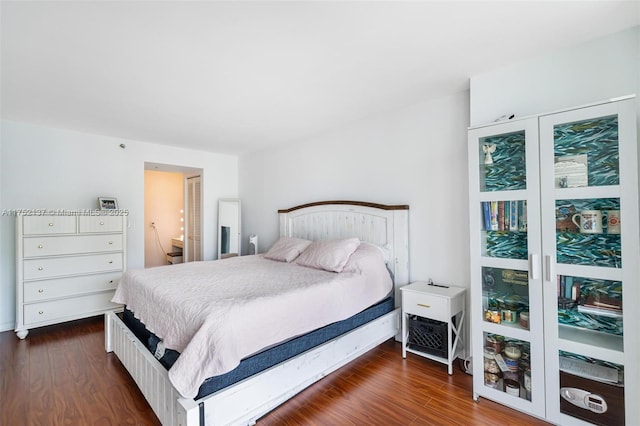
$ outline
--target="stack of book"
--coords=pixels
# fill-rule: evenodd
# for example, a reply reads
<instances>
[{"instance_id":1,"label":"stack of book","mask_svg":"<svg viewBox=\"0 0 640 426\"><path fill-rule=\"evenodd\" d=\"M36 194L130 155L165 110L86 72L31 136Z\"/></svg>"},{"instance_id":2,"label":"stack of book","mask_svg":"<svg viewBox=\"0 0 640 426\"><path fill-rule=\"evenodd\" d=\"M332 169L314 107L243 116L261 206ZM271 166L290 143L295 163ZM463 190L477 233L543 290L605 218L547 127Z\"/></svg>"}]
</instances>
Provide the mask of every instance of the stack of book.
<instances>
[{"instance_id":1,"label":"stack of book","mask_svg":"<svg viewBox=\"0 0 640 426\"><path fill-rule=\"evenodd\" d=\"M612 298L602 295L597 295L595 296L588 296L584 298L584 304L578 305L578 311L582 313L586 313L617 318L622 318L622 300Z\"/></svg>"},{"instance_id":2,"label":"stack of book","mask_svg":"<svg viewBox=\"0 0 640 426\"><path fill-rule=\"evenodd\" d=\"M482 202L484 225L486 231L527 231L527 224L526 201L509 200L507 201L488 201Z\"/></svg>"}]
</instances>

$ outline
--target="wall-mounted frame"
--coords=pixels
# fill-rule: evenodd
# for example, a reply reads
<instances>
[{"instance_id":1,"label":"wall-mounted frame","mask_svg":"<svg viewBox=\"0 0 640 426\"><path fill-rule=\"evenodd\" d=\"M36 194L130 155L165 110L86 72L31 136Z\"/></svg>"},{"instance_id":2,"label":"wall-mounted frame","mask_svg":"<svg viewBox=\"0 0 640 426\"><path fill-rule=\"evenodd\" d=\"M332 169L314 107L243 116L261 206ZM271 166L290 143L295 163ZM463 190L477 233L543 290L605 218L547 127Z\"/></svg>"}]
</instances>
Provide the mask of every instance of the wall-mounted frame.
<instances>
[{"instance_id":1,"label":"wall-mounted frame","mask_svg":"<svg viewBox=\"0 0 640 426\"><path fill-rule=\"evenodd\" d=\"M118 203L116 198L110 197L99 197L98 199L99 209L102 210L118 210Z\"/></svg>"}]
</instances>

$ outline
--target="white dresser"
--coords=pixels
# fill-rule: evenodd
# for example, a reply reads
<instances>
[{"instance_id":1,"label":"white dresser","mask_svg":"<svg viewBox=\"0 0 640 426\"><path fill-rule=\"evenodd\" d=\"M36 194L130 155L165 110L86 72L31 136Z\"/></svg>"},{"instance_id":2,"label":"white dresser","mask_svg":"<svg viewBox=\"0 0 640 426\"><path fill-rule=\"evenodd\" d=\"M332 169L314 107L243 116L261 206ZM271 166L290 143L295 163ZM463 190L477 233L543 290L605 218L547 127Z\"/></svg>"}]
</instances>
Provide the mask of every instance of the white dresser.
<instances>
[{"instance_id":1,"label":"white dresser","mask_svg":"<svg viewBox=\"0 0 640 426\"><path fill-rule=\"evenodd\" d=\"M16 335L22 339L26 338L29 329L61 322L93 316L121 306L110 302L119 279L126 268L126 216L108 215L43 215L39 216L18 216L16 226Z\"/></svg>"}]
</instances>

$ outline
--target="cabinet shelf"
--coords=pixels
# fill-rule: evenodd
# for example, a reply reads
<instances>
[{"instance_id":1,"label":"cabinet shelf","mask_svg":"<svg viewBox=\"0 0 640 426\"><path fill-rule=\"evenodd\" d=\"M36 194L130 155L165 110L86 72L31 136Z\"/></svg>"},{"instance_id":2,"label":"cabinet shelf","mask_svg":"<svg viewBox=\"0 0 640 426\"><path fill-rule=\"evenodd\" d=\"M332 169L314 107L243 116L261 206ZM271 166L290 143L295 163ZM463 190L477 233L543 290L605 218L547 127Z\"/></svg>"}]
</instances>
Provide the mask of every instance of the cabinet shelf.
<instances>
[{"instance_id":1,"label":"cabinet shelf","mask_svg":"<svg viewBox=\"0 0 640 426\"><path fill-rule=\"evenodd\" d=\"M479 193L479 201L483 202L486 201L515 200L521 200L527 198L527 190L507 190L509 191L489 192L483 192Z\"/></svg>"},{"instance_id":2,"label":"cabinet shelf","mask_svg":"<svg viewBox=\"0 0 640 426\"><path fill-rule=\"evenodd\" d=\"M623 271L621 269L584 265L557 264L556 267L556 274L559 275L569 276L590 277L592 278L616 281L621 281L623 276Z\"/></svg>"},{"instance_id":3,"label":"cabinet shelf","mask_svg":"<svg viewBox=\"0 0 640 426\"><path fill-rule=\"evenodd\" d=\"M559 335L558 345L560 350L576 353L605 361L612 362L617 364L624 365L623 337L604 333L593 332L586 330L568 326L559 325L558 331Z\"/></svg>"},{"instance_id":4,"label":"cabinet shelf","mask_svg":"<svg viewBox=\"0 0 640 426\"><path fill-rule=\"evenodd\" d=\"M528 270L528 261L521 259L514 259L494 258L485 256L481 256L479 260L481 266L485 267L504 268L518 270Z\"/></svg>"},{"instance_id":5,"label":"cabinet shelf","mask_svg":"<svg viewBox=\"0 0 640 426\"><path fill-rule=\"evenodd\" d=\"M484 322L482 328L485 332L504 336L508 336L511 338L523 341L530 342L531 340L531 332L528 330L521 327L517 324L503 324L505 323L497 324L488 322Z\"/></svg>"},{"instance_id":6,"label":"cabinet shelf","mask_svg":"<svg viewBox=\"0 0 640 426\"><path fill-rule=\"evenodd\" d=\"M601 198L620 198L620 185L611 185L609 186L589 187L567 188L555 188L554 195L555 199L578 199Z\"/></svg>"}]
</instances>

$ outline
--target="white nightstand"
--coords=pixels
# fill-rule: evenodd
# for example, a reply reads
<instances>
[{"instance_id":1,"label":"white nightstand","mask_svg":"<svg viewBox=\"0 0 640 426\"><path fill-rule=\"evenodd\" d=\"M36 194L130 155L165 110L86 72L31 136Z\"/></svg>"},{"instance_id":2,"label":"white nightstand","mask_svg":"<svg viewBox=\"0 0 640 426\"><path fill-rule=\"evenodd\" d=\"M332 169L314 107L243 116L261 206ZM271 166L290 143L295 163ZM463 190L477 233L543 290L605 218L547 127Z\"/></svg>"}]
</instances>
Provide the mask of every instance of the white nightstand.
<instances>
[{"instance_id":1,"label":"white nightstand","mask_svg":"<svg viewBox=\"0 0 640 426\"><path fill-rule=\"evenodd\" d=\"M448 365L448 375L453 375L452 363L461 353L463 348L461 334L465 317L465 297L466 289L461 287L430 285L426 282L417 282L401 287L402 307L402 356L406 359L406 353L410 352ZM424 319L437 321L441 324L424 322L423 324L418 323L413 325L421 325L428 329L441 329L446 325L446 342L442 342L446 349L446 356L440 356L441 348L433 348L428 344L419 348L416 346L410 347L409 336L409 317L414 315ZM428 342L434 341L436 344L442 333L438 335L426 335ZM416 336L421 335L416 328Z\"/></svg>"}]
</instances>

